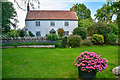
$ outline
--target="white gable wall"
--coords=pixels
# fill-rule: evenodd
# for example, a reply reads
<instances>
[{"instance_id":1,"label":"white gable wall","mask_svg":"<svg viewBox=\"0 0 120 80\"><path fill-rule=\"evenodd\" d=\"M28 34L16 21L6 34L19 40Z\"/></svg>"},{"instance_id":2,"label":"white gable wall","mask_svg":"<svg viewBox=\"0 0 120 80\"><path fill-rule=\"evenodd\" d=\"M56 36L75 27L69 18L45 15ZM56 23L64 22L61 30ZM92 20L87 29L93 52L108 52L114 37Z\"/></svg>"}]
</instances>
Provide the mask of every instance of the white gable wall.
<instances>
[{"instance_id":1,"label":"white gable wall","mask_svg":"<svg viewBox=\"0 0 120 80\"><path fill-rule=\"evenodd\" d=\"M78 27L78 21L73 21L75 20L71 21L73 20L34 20L32 21L25 21L26 29L28 29L28 31L31 31L36 37L36 31L40 31L41 32L41 36L43 37L47 34L50 34L50 32L53 28L56 32L57 34L57 31L59 28L63 28L65 32L66 31L69 31L69 35L72 34L73 29L77 27ZM40 26L36 26L36 21L40 21ZM55 22L55 26L50 26L50 22ZM65 22L69 22L69 26L65 26L64 24Z\"/></svg>"}]
</instances>

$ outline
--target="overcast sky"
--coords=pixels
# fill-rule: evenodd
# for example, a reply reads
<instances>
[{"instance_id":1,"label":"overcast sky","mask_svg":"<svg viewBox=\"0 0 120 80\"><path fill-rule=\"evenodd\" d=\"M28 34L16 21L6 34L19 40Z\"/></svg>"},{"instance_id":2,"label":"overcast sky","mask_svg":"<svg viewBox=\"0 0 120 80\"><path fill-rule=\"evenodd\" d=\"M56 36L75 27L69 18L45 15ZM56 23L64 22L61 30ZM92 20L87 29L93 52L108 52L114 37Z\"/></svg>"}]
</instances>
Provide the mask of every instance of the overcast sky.
<instances>
[{"instance_id":1,"label":"overcast sky","mask_svg":"<svg viewBox=\"0 0 120 80\"><path fill-rule=\"evenodd\" d=\"M97 9L100 9L105 2L105 0L40 0L40 10L69 10L73 5L74 4L78 3L82 3L86 5L87 8L91 10L91 17L94 19L95 18L94 15L95 14ZM15 8L17 12L19 23L18 24L18 28L22 28L26 25L25 24L26 11L24 11L19 8L18 7L14 2L14 0L9 0L7 1L13 2ZM26 7L20 3L22 2L21 1L23 0L17 0L19 3L20 4L24 7ZM37 8L37 5L36 6Z\"/></svg>"}]
</instances>

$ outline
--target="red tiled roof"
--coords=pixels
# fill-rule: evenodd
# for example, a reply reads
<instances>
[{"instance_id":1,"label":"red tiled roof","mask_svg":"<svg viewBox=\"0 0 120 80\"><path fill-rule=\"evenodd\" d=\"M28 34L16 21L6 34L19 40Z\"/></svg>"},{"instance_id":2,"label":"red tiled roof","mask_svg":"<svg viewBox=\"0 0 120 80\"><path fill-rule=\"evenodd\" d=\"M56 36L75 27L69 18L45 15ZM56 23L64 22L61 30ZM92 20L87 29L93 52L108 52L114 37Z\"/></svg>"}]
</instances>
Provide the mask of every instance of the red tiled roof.
<instances>
[{"instance_id":1,"label":"red tiled roof","mask_svg":"<svg viewBox=\"0 0 120 80\"><path fill-rule=\"evenodd\" d=\"M38 10L40 11L36 10L32 10L34 11L30 11L27 13L26 20L78 20L77 17L76 13L72 11L64 11L50 10Z\"/></svg>"}]
</instances>

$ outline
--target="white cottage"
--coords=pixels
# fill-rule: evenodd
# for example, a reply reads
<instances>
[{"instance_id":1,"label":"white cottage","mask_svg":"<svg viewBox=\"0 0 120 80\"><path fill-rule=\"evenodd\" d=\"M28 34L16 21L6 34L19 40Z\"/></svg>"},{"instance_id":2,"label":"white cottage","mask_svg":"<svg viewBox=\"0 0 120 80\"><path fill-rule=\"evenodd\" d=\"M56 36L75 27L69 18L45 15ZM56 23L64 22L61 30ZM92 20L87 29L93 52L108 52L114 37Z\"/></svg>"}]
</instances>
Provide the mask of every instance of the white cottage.
<instances>
[{"instance_id":1,"label":"white cottage","mask_svg":"<svg viewBox=\"0 0 120 80\"><path fill-rule=\"evenodd\" d=\"M65 36L67 36L71 34L72 34L73 29L77 27L78 27L78 18L75 12L74 13L75 9L75 5L73 8L73 11L69 11L55 10L31 10L29 9L29 5L28 3L27 10L27 15L25 21L26 29L27 31L31 31L35 36L40 36L44 37L46 34L50 34L51 31L56 33L57 35L57 31L59 28L63 28L65 32Z\"/></svg>"}]
</instances>

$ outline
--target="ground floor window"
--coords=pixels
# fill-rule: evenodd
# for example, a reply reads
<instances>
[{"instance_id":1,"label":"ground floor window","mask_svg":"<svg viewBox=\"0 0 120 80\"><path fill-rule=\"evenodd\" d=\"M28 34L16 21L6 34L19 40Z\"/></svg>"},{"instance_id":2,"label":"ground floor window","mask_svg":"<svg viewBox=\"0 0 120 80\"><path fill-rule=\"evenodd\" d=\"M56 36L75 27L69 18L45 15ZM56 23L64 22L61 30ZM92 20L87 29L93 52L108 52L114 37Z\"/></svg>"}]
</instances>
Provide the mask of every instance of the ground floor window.
<instances>
[{"instance_id":1,"label":"ground floor window","mask_svg":"<svg viewBox=\"0 0 120 80\"><path fill-rule=\"evenodd\" d=\"M63 31L65 32L65 36L68 36L69 35L69 31Z\"/></svg>"},{"instance_id":2,"label":"ground floor window","mask_svg":"<svg viewBox=\"0 0 120 80\"><path fill-rule=\"evenodd\" d=\"M36 36L41 36L41 32L40 31L36 31Z\"/></svg>"}]
</instances>

